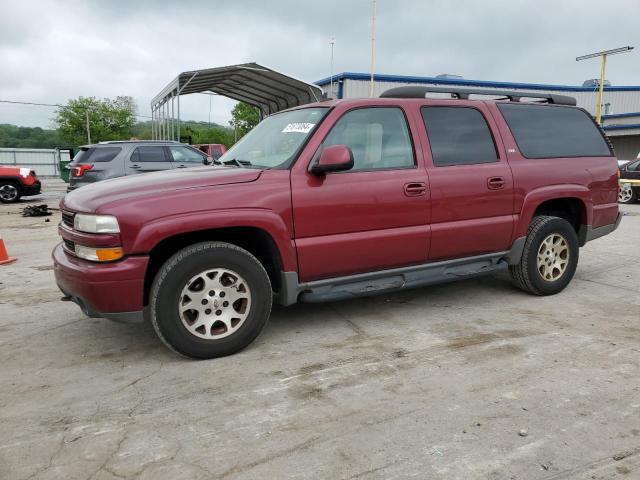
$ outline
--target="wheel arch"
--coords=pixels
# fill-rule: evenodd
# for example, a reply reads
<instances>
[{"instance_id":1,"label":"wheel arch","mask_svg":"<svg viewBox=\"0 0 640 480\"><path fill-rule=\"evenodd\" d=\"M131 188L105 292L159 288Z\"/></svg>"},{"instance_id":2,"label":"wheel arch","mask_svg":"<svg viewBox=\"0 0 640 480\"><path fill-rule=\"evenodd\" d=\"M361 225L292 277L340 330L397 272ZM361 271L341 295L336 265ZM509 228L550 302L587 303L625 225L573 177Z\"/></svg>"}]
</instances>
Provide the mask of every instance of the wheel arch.
<instances>
[{"instance_id":1,"label":"wheel arch","mask_svg":"<svg viewBox=\"0 0 640 480\"><path fill-rule=\"evenodd\" d=\"M281 287L281 278L280 273L284 267L281 253L272 235L264 229L252 226L235 226L230 227L207 229L179 233L162 239L149 251L149 261L145 275L143 305L148 305L150 289L156 274L162 266L174 253L187 246L202 242L215 241L230 243L246 250L257 258L267 272L274 291L279 291Z\"/></svg>"},{"instance_id":2,"label":"wheel arch","mask_svg":"<svg viewBox=\"0 0 640 480\"><path fill-rule=\"evenodd\" d=\"M589 188L579 185L571 186L572 188L562 185L547 187L532 191L525 197L515 234L515 238L526 236L527 230L533 218L540 215L556 216L567 220L573 227L578 235L585 225L591 225L593 205Z\"/></svg>"},{"instance_id":3,"label":"wheel arch","mask_svg":"<svg viewBox=\"0 0 640 480\"><path fill-rule=\"evenodd\" d=\"M0 176L0 182L6 181L10 181L12 183L16 184L21 191L22 189L23 183L19 177L11 176Z\"/></svg>"}]
</instances>

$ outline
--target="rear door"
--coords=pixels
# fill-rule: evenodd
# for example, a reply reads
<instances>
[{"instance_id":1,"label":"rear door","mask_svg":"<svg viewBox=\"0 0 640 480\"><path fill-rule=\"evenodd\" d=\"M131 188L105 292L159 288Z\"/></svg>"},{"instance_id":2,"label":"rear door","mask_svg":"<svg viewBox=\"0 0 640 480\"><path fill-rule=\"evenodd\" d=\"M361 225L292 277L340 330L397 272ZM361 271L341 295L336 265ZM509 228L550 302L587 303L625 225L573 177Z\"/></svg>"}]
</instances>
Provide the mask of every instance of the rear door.
<instances>
[{"instance_id":1,"label":"rear door","mask_svg":"<svg viewBox=\"0 0 640 480\"><path fill-rule=\"evenodd\" d=\"M497 126L484 103L454 100L421 105L420 114L425 128L420 132L425 146L425 158L431 186L431 200L432 204L430 261L463 257L509 250L514 223L513 208L514 192L512 174L498 135Z\"/></svg>"},{"instance_id":2,"label":"rear door","mask_svg":"<svg viewBox=\"0 0 640 480\"><path fill-rule=\"evenodd\" d=\"M174 168L184 168L198 166L202 166L206 164L207 159L206 155L186 146L178 146L171 146L167 147L171 156Z\"/></svg>"},{"instance_id":3,"label":"rear door","mask_svg":"<svg viewBox=\"0 0 640 480\"><path fill-rule=\"evenodd\" d=\"M126 166L126 175L171 169L173 166L165 146L153 145L136 146L131 154Z\"/></svg>"}]
</instances>

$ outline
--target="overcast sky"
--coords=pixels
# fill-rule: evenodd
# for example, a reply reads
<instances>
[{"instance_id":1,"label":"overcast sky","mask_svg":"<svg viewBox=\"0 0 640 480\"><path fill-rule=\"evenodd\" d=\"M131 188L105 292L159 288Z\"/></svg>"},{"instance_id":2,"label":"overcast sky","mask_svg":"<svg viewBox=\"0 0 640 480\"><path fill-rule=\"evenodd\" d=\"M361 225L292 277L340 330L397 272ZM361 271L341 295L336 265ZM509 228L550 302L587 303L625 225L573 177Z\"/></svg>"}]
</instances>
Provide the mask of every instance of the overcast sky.
<instances>
[{"instance_id":1,"label":"overcast sky","mask_svg":"<svg viewBox=\"0 0 640 480\"><path fill-rule=\"evenodd\" d=\"M60 104L79 96L112 97L131 94L137 102L140 115L149 115L149 100L181 71L254 61L310 82L329 76L329 38L336 37L334 71L369 72L371 0L306 0L112 1L58 1L2 0L0 18L0 99ZM578 85L599 75L599 60L575 61L577 55L633 44L638 50L610 58L606 77L615 85L640 85L640 0L581 1L514 0L490 1L378 0L376 73L430 76L450 72L470 79ZM50 127L53 114L52 108L0 105L0 123ZM209 114L209 96L192 94L181 102L183 119L207 121ZM226 123L234 102L216 97L212 103L211 121Z\"/></svg>"}]
</instances>

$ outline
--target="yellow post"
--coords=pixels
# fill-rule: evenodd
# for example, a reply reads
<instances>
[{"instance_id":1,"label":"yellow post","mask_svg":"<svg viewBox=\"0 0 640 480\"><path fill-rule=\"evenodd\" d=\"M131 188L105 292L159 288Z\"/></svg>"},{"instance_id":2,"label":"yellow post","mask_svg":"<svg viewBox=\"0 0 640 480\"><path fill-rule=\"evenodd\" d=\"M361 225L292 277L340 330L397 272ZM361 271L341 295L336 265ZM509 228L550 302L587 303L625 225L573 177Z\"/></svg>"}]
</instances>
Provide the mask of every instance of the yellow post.
<instances>
[{"instance_id":1,"label":"yellow post","mask_svg":"<svg viewBox=\"0 0 640 480\"><path fill-rule=\"evenodd\" d=\"M598 99L597 101L596 118L597 125L601 125L601 107L603 99L603 92L605 77L606 59L607 55L603 53L602 58L601 75L600 77Z\"/></svg>"}]
</instances>

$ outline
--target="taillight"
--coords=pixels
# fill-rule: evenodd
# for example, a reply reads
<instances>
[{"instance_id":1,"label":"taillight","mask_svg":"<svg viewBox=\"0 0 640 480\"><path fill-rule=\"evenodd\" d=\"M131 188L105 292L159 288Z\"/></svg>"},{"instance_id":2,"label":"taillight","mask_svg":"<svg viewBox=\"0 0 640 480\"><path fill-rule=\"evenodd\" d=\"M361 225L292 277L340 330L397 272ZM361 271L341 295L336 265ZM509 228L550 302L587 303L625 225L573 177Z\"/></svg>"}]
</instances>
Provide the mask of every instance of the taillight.
<instances>
[{"instance_id":1,"label":"taillight","mask_svg":"<svg viewBox=\"0 0 640 480\"><path fill-rule=\"evenodd\" d=\"M82 177L86 171L92 169L92 165L84 164L79 164L81 165L74 166L72 169L72 176L75 177Z\"/></svg>"}]
</instances>

